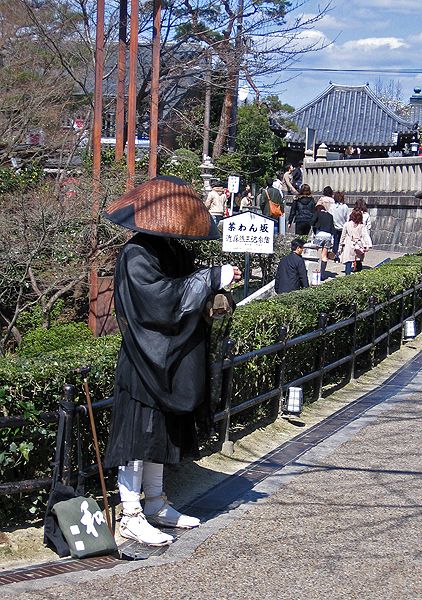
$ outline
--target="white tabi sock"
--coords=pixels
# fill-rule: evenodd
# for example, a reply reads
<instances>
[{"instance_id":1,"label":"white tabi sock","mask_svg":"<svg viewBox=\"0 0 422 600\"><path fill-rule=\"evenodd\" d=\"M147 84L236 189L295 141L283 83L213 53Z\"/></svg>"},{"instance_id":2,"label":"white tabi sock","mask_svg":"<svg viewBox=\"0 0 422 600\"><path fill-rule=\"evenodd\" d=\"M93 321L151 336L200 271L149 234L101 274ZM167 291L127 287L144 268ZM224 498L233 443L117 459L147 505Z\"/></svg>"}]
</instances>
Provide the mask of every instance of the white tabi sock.
<instances>
[{"instance_id":1,"label":"white tabi sock","mask_svg":"<svg viewBox=\"0 0 422 600\"><path fill-rule=\"evenodd\" d=\"M144 513L151 522L160 526L178 527L190 529L199 526L200 520L194 517L184 515L172 507L163 491L163 465L149 462L144 462L143 483L143 488L145 499Z\"/></svg>"},{"instance_id":2,"label":"white tabi sock","mask_svg":"<svg viewBox=\"0 0 422 600\"><path fill-rule=\"evenodd\" d=\"M118 486L124 513L129 514L133 514L140 510L141 510L140 497L140 493L143 476L143 460L135 460L130 462L125 466L119 466L118 471Z\"/></svg>"}]
</instances>

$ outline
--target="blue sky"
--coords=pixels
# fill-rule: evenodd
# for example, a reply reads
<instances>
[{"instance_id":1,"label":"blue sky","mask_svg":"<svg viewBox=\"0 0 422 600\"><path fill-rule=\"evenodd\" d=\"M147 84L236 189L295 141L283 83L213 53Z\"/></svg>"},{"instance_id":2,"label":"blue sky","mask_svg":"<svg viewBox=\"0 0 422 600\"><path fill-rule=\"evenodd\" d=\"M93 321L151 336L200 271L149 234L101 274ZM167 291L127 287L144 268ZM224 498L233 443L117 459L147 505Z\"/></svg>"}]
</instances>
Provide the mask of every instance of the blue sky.
<instances>
[{"instance_id":1,"label":"blue sky","mask_svg":"<svg viewBox=\"0 0 422 600\"><path fill-rule=\"evenodd\" d=\"M358 69L390 70L401 69L422 69L422 0L332 0L331 8L323 19L316 24L314 30L305 33L306 42L314 41L333 42L328 47L318 52L305 55L294 67L301 68ZM328 87L330 80L334 83L359 85L368 82L372 88L379 77L385 82L400 81L403 94L403 101L407 101L416 85L422 87L422 73L415 75L406 75L378 73L310 72L305 71L297 73L282 73L282 79L293 78L288 81L279 81L274 84L272 93L277 93L282 100L299 108L319 94ZM317 13L318 5L324 6L328 3L323 0L307 0L294 14L312 15Z\"/></svg>"}]
</instances>

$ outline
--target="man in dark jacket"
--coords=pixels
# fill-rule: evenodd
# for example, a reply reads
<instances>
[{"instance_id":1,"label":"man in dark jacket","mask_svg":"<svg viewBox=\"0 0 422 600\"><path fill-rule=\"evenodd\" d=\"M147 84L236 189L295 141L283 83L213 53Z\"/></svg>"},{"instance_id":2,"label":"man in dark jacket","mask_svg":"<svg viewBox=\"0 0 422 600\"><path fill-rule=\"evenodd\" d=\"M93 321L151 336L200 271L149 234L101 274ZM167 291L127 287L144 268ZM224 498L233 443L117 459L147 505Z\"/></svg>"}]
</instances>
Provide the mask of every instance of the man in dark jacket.
<instances>
[{"instance_id":1,"label":"man in dark jacket","mask_svg":"<svg viewBox=\"0 0 422 600\"><path fill-rule=\"evenodd\" d=\"M275 280L275 290L277 294L285 293L303 288L309 287L308 278L304 260L301 256L303 252L304 243L301 239L296 239L291 242L291 254L282 258L278 267Z\"/></svg>"},{"instance_id":2,"label":"man in dark jacket","mask_svg":"<svg viewBox=\"0 0 422 600\"><path fill-rule=\"evenodd\" d=\"M111 203L105 214L106 218L137 233L121 249L115 270L115 311L123 339L116 371L111 429L104 462L107 468L118 467L118 486L123 508L120 532L123 537L154 546L167 545L175 539L154 526L190 528L200 525L197 518L182 514L169 504L163 490L163 463L179 463L183 456L198 453L195 425L196 418L206 419L209 404L206 368L207 326L204 316L204 308L209 297L223 287L240 278L239 269L230 265L195 270L191 256L178 239L217 239L219 232L206 207L192 188L180 179L169 177L157 177L142 184ZM144 493L145 504L143 510L140 503L141 487Z\"/></svg>"}]
</instances>

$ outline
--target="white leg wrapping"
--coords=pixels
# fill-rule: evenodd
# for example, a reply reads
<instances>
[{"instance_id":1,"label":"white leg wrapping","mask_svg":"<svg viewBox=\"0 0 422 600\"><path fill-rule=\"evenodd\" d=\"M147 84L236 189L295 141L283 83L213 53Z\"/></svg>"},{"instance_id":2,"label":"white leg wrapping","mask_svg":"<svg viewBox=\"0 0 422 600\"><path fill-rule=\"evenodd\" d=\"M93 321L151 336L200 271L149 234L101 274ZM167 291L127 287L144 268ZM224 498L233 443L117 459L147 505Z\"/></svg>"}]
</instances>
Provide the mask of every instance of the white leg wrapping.
<instances>
[{"instance_id":1,"label":"white leg wrapping","mask_svg":"<svg viewBox=\"0 0 422 600\"><path fill-rule=\"evenodd\" d=\"M149 462L144 462L143 481L143 489L145 497L145 505L144 510L145 514L151 523L158 525L172 527L177 527L189 529L199 526L200 522L197 518L182 514L172 507L163 491L163 465Z\"/></svg>"},{"instance_id":2,"label":"white leg wrapping","mask_svg":"<svg viewBox=\"0 0 422 600\"><path fill-rule=\"evenodd\" d=\"M143 477L143 471L144 465L143 461L138 460L129 462L127 466L120 466L118 470L118 486L123 508L123 515L120 526L120 533L124 538L133 539L141 543L154 546L161 546L171 544L174 540L173 536L164 533L149 524L144 515L140 503L140 493Z\"/></svg>"},{"instance_id":3,"label":"white leg wrapping","mask_svg":"<svg viewBox=\"0 0 422 600\"><path fill-rule=\"evenodd\" d=\"M135 512L141 508L140 501L140 494L143 476L143 461L141 460L130 461L127 466L119 466L118 471L118 485L120 497L122 502L124 511L130 513Z\"/></svg>"}]
</instances>

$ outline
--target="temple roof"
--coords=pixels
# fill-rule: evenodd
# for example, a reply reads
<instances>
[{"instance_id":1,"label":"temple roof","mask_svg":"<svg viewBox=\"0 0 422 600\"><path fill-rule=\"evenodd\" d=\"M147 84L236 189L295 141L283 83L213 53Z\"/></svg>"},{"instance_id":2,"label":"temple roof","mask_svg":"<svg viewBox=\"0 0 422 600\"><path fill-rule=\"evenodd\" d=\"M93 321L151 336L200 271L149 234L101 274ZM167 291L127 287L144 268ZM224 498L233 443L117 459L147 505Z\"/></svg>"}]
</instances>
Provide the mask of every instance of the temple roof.
<instances>
[{"instance_id":1,"label":"temple roof","mask_svg":"<svg viewBox=\"0 0 422 600\"><path fill-rule=\"evenodd\" d=\"M412 130L412 123L401 118L388 108L377 98L368 85L354 86L331 84L324 92L289 116L290 120L296 123L298 131L288 133L285 140L292 143L305 143L305 131L308 127L316 130L316 144L324 143L330 146L343 146L352 145L356 147L389 147L392 143L392 132L408 132Z\"/></svg>"}]
</instances>

